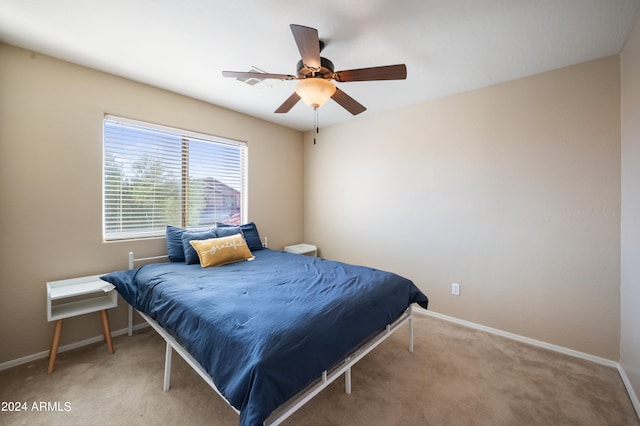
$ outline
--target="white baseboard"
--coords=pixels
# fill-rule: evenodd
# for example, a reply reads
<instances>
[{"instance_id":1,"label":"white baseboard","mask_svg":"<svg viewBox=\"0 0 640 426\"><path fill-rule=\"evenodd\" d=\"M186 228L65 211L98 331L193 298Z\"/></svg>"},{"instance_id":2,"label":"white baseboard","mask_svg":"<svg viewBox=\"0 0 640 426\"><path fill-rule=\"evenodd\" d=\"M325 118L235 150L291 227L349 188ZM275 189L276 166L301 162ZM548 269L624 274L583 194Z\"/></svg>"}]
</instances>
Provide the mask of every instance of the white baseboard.
<instances>
[{"instance_id":1,"label":"white baseboard","mask_svg":"<svg viewBox=\"0 0 640 426\"><path fill-rule=\"evenodd\" d=\"M640 419L640 401L632 386L630 381L623 367L619 363L617 368L620 375L626 388L633 405L638 416Z\"/></svg>"},{"instance_id":2,"label":"white baseboard","mask_svg":"<svg viewBox=\"0 0 640 426\"><path fill-rule=\"evenodd\" d=\"M1 363L0 364L0 371L2 371L13 367L49 357L49 350L37 353L16 359ZM60 353L103 341L105 336L100 335L91 338L65 345L58 347L58 353ZM123 335L128 333L127 327L122 329L111 332L112 337ZM134 330L139 330L150 326L146 322L138 324L133 327Z\"/></svg>"},{"instance_id":3,"label":"white baseboard","mask_svg":"<svg viewBox=\"0 0 640 426\"><path fill-rule=\"evenodd\" d=\"M512 333L449 316L414 306L414 312L430 316L458 324L464 326L476 329L518 341L586 360L610 367L616 368L624 384L638 417L640 417L640 402L623 368L619 362L600 357L560 346L551 344Z\"/></svg>"},{"instance_id":4,"label":"white baseboard","mask_svg":"<svg viewBox=\"0 0 640 426\"><path fill-rule=\"evenodd\" d=\"M587 360L611 367L617 368L618 362L611 360L563 347L551 344L512 333L471 322L431 311L418 307L414 307L414 311L472 328L484 331L493 334L505 337L525 343L540 347Z\"/></svg>"}]
</instances>

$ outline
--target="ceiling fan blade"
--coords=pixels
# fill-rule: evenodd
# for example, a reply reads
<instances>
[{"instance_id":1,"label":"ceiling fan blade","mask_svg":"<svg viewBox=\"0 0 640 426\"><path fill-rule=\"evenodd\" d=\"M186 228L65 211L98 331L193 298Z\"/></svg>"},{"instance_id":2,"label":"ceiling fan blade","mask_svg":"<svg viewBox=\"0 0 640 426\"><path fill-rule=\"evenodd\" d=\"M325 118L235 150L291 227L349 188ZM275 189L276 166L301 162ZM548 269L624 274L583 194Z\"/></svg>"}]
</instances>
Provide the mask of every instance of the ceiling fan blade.
<instances>
[{"instance_id":1,"label":"ceiling fan blade","mask_svg":"<svg viewBox=\"0 0 640 426\"><path fill-rule=\"evenodd\" d=\"M223 71L222 73L224 77L229 77L245 79L253 78L258 79L274 79L289 80L296 79L296 77L292 75L255 72L245 72L227 71Z\"/></svg>"},{"instance_id":2,"label":"ceiling fan blade","mask_svg":"<svg viewBox=\"0 0 640 426\"><path fill-rule=\"evenodd\" d=\"M302 59L303 64L308 68L321 68L320 51L320 44L317 29L299 25L291 24L290 27Z\"/></svg>"},{"instance_id":3,"label":"ceiling fan blade","mask_svg":"<svg viewBox=\"0 0 640 426\"><path fill-rule=\"evenodd\" d=\"M300 100L300 96L296 93L294 92L282 105L275 110L275 113L285 113L289 112L292 107Z\"/></svg>"},{"instance_id":4,"label":"ceiling fan blade","mask_svg":"<svg viewBox=\"0 0 640 426\"><path fill-rule=\"evenodd\" d=\"M335 72L333 78L337 81L341 82L362 81L385 80L397 80L406 79L407 74L406 65L404 64L396 64L398 65L393 65L347 70Z\"/></svg>"},{"instance_id":5,"label":"ceiling fan blade","mask_svg":"<svg viewBox=\"0 0 640 426\"><path fill-rule=\"evenodd\" d=\"M338 88L336 88L335 92L331 98L348 111L353 115L359 114L365 111L367 109L354 99Z\"/></svg>"}]
</instances>

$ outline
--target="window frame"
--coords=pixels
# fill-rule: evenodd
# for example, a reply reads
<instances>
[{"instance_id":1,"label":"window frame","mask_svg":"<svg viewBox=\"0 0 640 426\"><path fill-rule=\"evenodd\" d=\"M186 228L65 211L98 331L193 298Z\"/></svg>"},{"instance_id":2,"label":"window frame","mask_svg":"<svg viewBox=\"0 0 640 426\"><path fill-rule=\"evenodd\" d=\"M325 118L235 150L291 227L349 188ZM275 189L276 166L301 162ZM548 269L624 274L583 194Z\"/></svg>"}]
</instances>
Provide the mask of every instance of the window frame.
<instances>
[{"instance_id":1,"label":"window frame","mask_svg":"<svg viewBox=\"0 0 640 426\"><path fill-rule=\"evenodd\" d=\"M239 193L240 212L239 223L247 223L248 199L248 142L178 128L109 114L104 114L102 122L102 187L102 218L101 222L103 242L114 242L165 237L166 224L191 229L207 229L216 225L189 226L188 222L189 166L189 145L193 142L199 142L212 143L219 147L231 147L239 149L239 174L240 186ZM157 132L168 135L179 136L181 145L179 148L180 158L179 196L180 212L177 212L180 223L165 223L161 229L145 231L132 231L108 232L107 205L108 169L107 158L114 150L108 151L106 130L109 122L126 126L133 126L151 132ZM213 180L219 181L212 175ZM122 214L118 217L122 220Z\"/></svg>"}]
</instances>

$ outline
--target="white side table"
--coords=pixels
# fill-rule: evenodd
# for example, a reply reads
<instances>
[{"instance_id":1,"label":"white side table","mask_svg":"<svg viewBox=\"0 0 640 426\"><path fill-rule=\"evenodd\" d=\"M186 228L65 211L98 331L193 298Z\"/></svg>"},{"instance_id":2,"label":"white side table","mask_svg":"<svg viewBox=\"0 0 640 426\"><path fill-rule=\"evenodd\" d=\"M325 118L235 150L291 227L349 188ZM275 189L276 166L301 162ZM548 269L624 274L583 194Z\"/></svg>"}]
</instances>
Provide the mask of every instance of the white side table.
<instances>
[{"instance_id":1,"label":"white side table","mask_svg":"<svg viewBox=\"0 0 640 426\"><path fill-rule=\"evenodd\" d=\"M317 247L314 245L303 243L299 244L293 245L283 247L285 252L293 253L310 256L315 257L317 256Z\"/></svg>"},{"instance_id":2,"label":"white side table","mask_svg":"<svg viewBox=\"0 0 640 426\"><path fill-rule=\"evenodd\" d=\"M49 357L48 375L53 372L64 318L100 311L102 320L103 335L110 354L114 353L108 317L107 309L117 307L117 294L114 290L114 286L100 279L99 275L47 282L47 318L49 322L56 321Z\"/></svg>"}]
</instances>

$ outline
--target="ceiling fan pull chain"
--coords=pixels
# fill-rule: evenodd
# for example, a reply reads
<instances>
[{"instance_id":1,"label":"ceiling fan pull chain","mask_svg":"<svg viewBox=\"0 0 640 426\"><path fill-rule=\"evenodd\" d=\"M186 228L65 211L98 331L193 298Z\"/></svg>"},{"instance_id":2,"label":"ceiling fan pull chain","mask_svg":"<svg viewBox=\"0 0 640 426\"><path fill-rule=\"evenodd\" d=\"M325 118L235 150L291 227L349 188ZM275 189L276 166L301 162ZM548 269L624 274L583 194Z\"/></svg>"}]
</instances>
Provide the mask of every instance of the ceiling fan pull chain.
<instances>
[{"instance_id":1,"label":"ceiling fan pull chain","mask_svg":"<svg viewBox=\"0 0 640 426\"><path fill-rule=\"evenodd\" d=\"M314 146L316 143L316 135L319 134L318 117L318 108L315 108L314 111L314 131L315 129L314 142L313 140Z\"/></svg>"}]
</instances>

